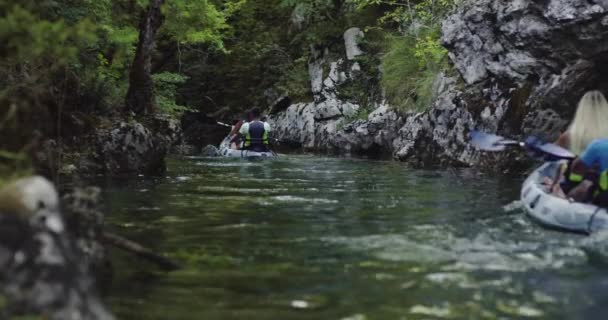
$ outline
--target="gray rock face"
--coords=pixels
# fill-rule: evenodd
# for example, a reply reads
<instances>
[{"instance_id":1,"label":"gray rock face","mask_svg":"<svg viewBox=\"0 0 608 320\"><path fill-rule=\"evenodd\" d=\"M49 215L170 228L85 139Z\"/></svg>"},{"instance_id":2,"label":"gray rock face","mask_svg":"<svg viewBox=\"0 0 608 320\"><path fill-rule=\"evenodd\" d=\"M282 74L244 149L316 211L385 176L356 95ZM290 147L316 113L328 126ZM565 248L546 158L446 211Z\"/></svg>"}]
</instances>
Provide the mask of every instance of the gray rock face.
<instances>
[{"instance_id":1,"label":"gray rock face","mask_svg":"<svg viewBox=\"0 0 608 320\"><path fill-rule=\"evenodd\" d=\"M313 102L309 104L298 104L290 106L286 111L271 117L270 121L273 126L273 134L283 139L301 142L305 149L343 154L365 154L369 155L388 154L392 153L393 147L392 142L397 136L397 132L403 124L403 119L387 105L380 105L365 119L349 121L344 117L344 113L354 112L355 105L343 104L340 117L329 120L320 120L315 117L316 106Z\"/></svg>"},{"instance_id":2,"label":"gray rock face","mask_svg":"<svg viewBox=\"0 0 608 320\"><path fill-rule=\"evenodd\" d=\"M165 171L165 159L168 149L168 140L154 134L142 124L134 121L132 122L121 122L113 128L106 130L102 130L97 133L97 147L96 162L101 164L103 172L109 174L129 174L138 173L154 175L161 174Z\"/></svg>"},{"instance_id":3,"label":"gray rock face","mask_svg":"<svg viewBox=\"0 0 608 320\"><path fill-rule=\"evenodd\" d=\"M69 234L63 217L59 211L59 199L56 191L50 182L40 177L33 177L18 181L0 190L0 274L3 280L4 293L8 299L8 304L1 315L9 317L26 314L44 315L50 319L114 319L102 303L96 291L94 279L89 272L89 261L85 259Z\"/></svg>"},{"instance_id":4,"label":"gray rock face","mask_svg":"<svg viewBox=\"0 0 608 320\"><path fill-rule=\"evenodd\" d=\"M539 1L523 0L506 1L494 0L470 1L445 21L442 30L442 43L449 51L449 56L462 77L464 85L452 82L442 94L438 88L437 99L427 111L409 118L400 132L400 137L394 142L397 159L418 163L438 163L472 165L479 164L482 158L466 144L466 136L469 130L475 128L516 137L529 134L540 135L547 139L554 139L564 129L575 110L578 100L585 91L593 89L608 89L608 79L605 75L606 55L608 51L608 30L606 26L608 1L564 0Z\"/></svg>"},{"instance_id":5,"label":"gray rock face","mask_svg":"<svg viewBox=\"0 0 608 320\"><path fill-rule=\"evenodd\" d=\"M343 84L359 81L358 74L362 66L352 60L363 53L358 46L359 38L363 37L362 31L357 28L351 28L344 33L346 52L346 59L339 58L334 61L329 61L327 52L321 53L313 50L313 56L317 58L309 64L309 73L314 102L294 104L270 116L269 121L273 128L273 136L281 139L301 142L304 148L308 150L344 154L358 154L377 155L378 153L391 154L393 149L392 141L397 135L398 130L403 123L403 118L386 105L378 104L368 116L358 118L361 107L355 103L340 98L340 89Z\"/></svg>"},{"instance_id":6,"label":"gray rock face","mask_svg":"<svg viewBox=\"0 0 608 320\"><path fill-rule=\"evenodd\" d=\"M352 60L358 56L362 55L363 51L359 47L359 43L360 39L364 37L364 33L358 28L354 27L347 30L344 34L344 39L346 51L346 55L348 60Z\"/></svg>"},{"instance_id":7,"label":"gray rock face","mask_svg":"<svg viewBox=\"0 0 608 320\"><path fill-rule=\"evenodd\" d=\"M395 153L395 158L402 161L407 161L417 165L426 165L436 163L448 165L467 165L475 162L477 153L468 143L468 132L476 125L472 115L461 103L461 93L454 90L449 90L440 94L429 111L416 114L407 118L405 125L399 131L398 136L393 142Z\"/></svg>"},{"instance_id":8,"label":"gray rock face","mask_svg":"<svg viewBox=\"0 0 608 320\"><path fill-rule=\"evenodd\" d=\"M344 153L364 151L373 153L380 149L394 153L395 159L421 165L475 165L523 167L523 158L514 153L498 157L485 157L467 143L470 130L475 129L498 133L516 138L527 135L537 135L549 140L555 139L572 117L579 99L587 90L598 89L608 92L608 1L566 0L535 1L531 0L470 0L444 21L442 28L442 44L449 50L449 56L460 76L438 75L433 87L434 101L425 112L407 115L405 119L378 107L378 113L391 114L380 120L376 120L375 112L366 119L352 120L358 116L356 111L347 117L339 89L344 80L355 77L360 66L350 60L362 52L355 46L360 30L350 29L344 35L347 52L346 62L336 61L329 64L329 73L324 74L323 69L329 63L324 60L311 63L310 69L315 103L292 106L288 113L276 117L277 133L300 139L309 148L316 150L332 150Z\"/></svg>"}]
</instances>

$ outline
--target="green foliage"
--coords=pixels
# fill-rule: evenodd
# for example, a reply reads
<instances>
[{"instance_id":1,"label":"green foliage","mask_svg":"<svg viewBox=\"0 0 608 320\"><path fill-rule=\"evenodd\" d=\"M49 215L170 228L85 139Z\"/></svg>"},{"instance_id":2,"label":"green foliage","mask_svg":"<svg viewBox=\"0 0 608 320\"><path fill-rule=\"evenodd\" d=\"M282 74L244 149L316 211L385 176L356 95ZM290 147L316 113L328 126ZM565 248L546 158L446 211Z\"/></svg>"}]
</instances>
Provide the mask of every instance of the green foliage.
<instances>
[{"instance_id":1,"label":"green foliage","mask_svg":"<svg viewBox=\"0 0 608 320\"><path fill-rule=\"evenodd\" d=\"M386 8L382 16L379 20L380 24L387 25L396 24L400 27L406 27L415 22L423 25L427 27L437 24L444 16L458 4L462 0L347 0L347 2L355 5L360 10L367 7L374 6L381 6Z\"/></svg>"},{"instance_id":2,"label":"green foliage","mask_svg":"<svg viewBox=\"0 0 608 320\"><path fill-rule=\"evenodd\" d=\"M381 60L384 72L381 82L384 89L389 103L403 110L413 110L420 111L429 106L432 101L432 95L433 83L437 74L445 68L447 51L439 43L439 31L437 26L434 30L428 30L418 38L412 35L390 37L387 42L387 51Z\"/></svg>"},{"instance_id":3,"label":"green foliage","mask_svg":"<svg viewBox=\"0 0 608 320\"><path fill-rule=\"evenodd\" d=\"M310 77L308 71L308 56L306 55L297 59L290 65L283 67L285 68L277 83L276 88L280 91L289 95L292 100L297 101L308 101L312 99L312 94L310 86Z\"/></svg>"},{"instance_id":4,"label":"green foliage","mask_svg":"<svg viewBox=\"0 0 608 320\"><path fill-rule=\"evenodd\" d=\"M385 52L382 58L382 66L384 71L381 82L389 103L402 110L423 110L431 104L433 84L437 74L447 67L446 51L440 44L440 23L447 13L458 4L461 0L347 0L361 9L371 7L384 7L383 16L378 20L379 26L393 30L391 36L387 37Z\"/></svg>"},{"instance_id":5,"label":"green foliage","mask_svg":"<svg viewBox=\"0 0 608 320\"><path fill-rule=\"evenodd\" d=\"M179 117L183 112L191 110L191 109L185 106L178 105L176 101L176 93L179 86L186 82L188 78L179 74L165 72L163 73L153 75L154 86L155 86L156 101L159 108L163 113L170 115L174 117Z\"/></svg>"},{"instance_id":6,"label":"green foliage","mask_svg":"<svg viewBox=\"0 0 608 320\"><path fill-rule=\"evenodd\" d=\"M223 32L228 28L225 13L217 9L215 5L208 0L173 0L166 2L162 9L162 13L167 18L161 30L180 44L186 44L207 43L221 50L224 50L223 39ZM240 1L227 7L231 13L238 9L238 4Z\"/></svg>"}]
</instances>

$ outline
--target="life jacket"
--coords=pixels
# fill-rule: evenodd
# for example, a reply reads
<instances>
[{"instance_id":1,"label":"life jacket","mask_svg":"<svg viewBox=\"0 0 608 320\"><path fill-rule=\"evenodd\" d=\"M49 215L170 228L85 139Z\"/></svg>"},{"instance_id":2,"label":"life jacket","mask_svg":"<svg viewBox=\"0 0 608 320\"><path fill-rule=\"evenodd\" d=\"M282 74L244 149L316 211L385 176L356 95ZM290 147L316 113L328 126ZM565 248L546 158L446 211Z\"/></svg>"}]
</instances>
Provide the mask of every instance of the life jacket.
<instances>
[{"instance_id":1,"label":"life jacket","mask_svg":"<svg viewBox=\"0 0 608 320\"><path fill-rule=\"evenodd\" d=\"M254 151L259 152L264 152L268 151L269 140L268 137L268 132L265 130L264 123L260 121L253 121L249 123L249 129L245 138L244 145L245 149Z\"/></svg>"},{"instance_id":2,"label":"life jacket","mask_svg":"<svg viewBox=\"0 0 608 320\"><path fill-rule=\"evenodd\" d=\"M594 186L593 197L593 203L600 206L604 207L608 207L608 170L606 170L599 174L599 175Z\"/></svg>"},{"instance_id":3,"label":"life jacket","mask_svg":"<svg viewBox=\"0 0 608 320\"><path fill-rule=\"evenodd\" d=\"M575 187L583 181L585 177L583 175L577 174L572 172L572 165L573 161L568 161L570 162L562 164L562 169L564 173L563 175L563 179L559 185L566 194Z\"/></svg>"}]
</instances>

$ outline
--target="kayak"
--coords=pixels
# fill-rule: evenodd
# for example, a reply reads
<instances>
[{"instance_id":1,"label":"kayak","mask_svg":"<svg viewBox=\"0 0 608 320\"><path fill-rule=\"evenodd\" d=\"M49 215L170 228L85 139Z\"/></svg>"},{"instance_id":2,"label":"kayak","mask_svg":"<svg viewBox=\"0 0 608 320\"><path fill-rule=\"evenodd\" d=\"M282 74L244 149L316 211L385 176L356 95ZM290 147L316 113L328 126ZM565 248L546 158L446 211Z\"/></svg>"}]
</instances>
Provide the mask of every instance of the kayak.
<instances>
[{"instance_id":1,"label":"kayak","mask_svg":"<svg viewBox=\"0 0 608 320\"><path fill-rule=\"evenodd\" d=\"M277 157L277 154L271 151L265 152L258 152L247 150L239 150L230 148L230 141L233 136L228 136L220 143L219 150L220 156L226 157L239 158L255 159L262 158L270 158Z\"/></svg>"},{"instance_id":2,"label":"kayak","mask_svg":"<svg viewBox=\"0 0 608 320\"><path fill-rule=\"evenodd\" d=\"M599 207L592 204L576 202L553 195L548 191L548 187L542 184L544 178L554 178L562 162L548 162L537 169L527 178L523 185L521 193L521 200L529 216L544 226L550 228L579 233L590 234L596 231L608 228L608 213L606 208Z\"/></svg>"}]
</instances>

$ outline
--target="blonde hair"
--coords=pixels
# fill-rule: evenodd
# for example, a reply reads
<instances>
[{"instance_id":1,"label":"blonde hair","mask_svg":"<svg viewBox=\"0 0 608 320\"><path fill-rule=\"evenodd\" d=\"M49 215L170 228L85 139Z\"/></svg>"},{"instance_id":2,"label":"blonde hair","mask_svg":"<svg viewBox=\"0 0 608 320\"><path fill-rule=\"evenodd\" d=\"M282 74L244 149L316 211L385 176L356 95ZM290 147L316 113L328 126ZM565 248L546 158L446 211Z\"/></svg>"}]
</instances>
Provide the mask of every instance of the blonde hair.
<instances>
[{"instance_id":1,"label":"blonde hair","mask_svg":"<svg viewBox=\"0 0 608 320\"><path fill-rule=\"evenodd\" d=\"M569 127L569 147L572 152L579 155L584 151L589 143L598 138L608 138L608 102L602 93L596 90L586 92L579 102L575 116Z\"/></svg>"}]
</instances>

